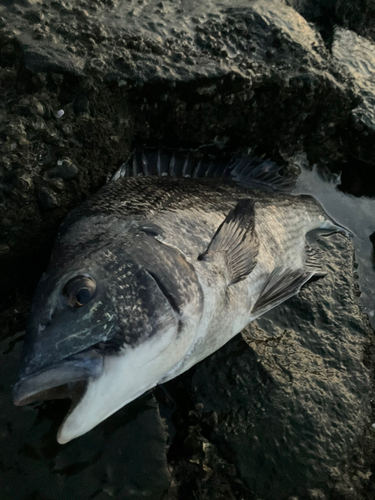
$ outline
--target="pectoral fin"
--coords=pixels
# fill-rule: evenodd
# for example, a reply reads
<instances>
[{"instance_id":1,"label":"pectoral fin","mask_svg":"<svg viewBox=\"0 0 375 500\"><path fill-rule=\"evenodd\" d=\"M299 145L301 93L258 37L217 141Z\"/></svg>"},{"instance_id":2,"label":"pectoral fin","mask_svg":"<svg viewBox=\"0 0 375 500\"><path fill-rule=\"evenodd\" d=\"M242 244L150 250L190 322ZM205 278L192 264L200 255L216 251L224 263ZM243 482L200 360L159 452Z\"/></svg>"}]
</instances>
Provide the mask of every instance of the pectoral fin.
<instances>
[{"instance_id":1,"label":"pectoral fin","mask_svg":"<svg viewBox=\"0 0 375 500\"><path fill-rule=\"evenodd\" d=\"M297 270L280 268L278 267L271 273L251 311L251 316L259 316L274 307L280 304L289 298L298 293L303 284L307 282L315 274L314 270L298 269Z\"/></svg>"},{"instance_id":2,"label":"pectoral fin","mask_svg":"<svg viewBox=\"0 0 375 500\"><path fill-rule=\"evenodd\" d=\"M227 216L216 232L210 244L205 252L199 256L199 260L209 261L213 261L217 255L223 254L230 277L229 285L236 283L244 279L253 270L256 265L259 245L258 238L255 229L254 202L248 198L240 201L232 211Z\"/></svg>"}]
</instances>

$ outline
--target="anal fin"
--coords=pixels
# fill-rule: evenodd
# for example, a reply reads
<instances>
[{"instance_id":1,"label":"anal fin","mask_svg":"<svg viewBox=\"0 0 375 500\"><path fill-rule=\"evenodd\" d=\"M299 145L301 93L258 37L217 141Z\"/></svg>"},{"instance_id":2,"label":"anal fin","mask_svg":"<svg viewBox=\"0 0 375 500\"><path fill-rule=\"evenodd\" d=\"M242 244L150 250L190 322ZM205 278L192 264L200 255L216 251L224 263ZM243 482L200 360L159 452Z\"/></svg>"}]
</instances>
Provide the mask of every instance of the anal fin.
<instances>
[{"instance_id":1,"label":"anal fin","mask_svg":"<svg viewBox=\"0 0 375 500\"><path fill-rule=\"evenodd\" d=\"M274 307L278 305L299 292L300 288L315 274L315 271L310 269L287 269L278 267L271 273L251 311L251 316L259 316Z\"/></svg>"},{"instance_id":2,"label":"anal fin","mask_svg":"<svg viewBox=\"0 0 375 500\"><path fill-rule=\"evenodd\" d=\"M199 260L208 261L214 261L218 254L224 255L226 267L230 277L228 285L236 283L246 278L254 268L257 262L257 258L259 245L258 238L255 229L255 218L254 207L255 203L249 199L245 199L240 201L232 211L227 216L216 232L206 251L198 257Z\"/></svg>"},{"instance_id":3,"label":"anal fin","mask_svg":"<svg viewBox=\"0 0 375 500\"><path fill-rule=\"evenodd\" d=\"M321 266L322 258L322 253L320 250L312 248L306 242L305 250L306 254L305 269L307 271L312 271L316 277L323 277L327 274L325 273Z\"/></svg>"}]
</instances>

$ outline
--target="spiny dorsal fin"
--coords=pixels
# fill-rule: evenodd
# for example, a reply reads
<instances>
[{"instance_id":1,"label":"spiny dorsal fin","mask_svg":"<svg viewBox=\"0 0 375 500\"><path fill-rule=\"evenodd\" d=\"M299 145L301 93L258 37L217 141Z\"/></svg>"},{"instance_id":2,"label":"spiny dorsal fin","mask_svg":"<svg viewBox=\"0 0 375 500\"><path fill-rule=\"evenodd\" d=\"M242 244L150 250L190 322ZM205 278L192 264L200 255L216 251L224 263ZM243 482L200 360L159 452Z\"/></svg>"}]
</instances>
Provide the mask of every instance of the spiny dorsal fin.
<instances>
[{"instance_id":1,"label":"spiny dorsal fin","mask_svg":"<svg viewBox=\"0 0 375 500\"><path fill-rule=\"evenodd\" d=\"M207 261L214 260L217 254L223 254L230 276L230 280L229 285L245 279L247 275L251 272L256 265L259 245L258 238L255 229L254 202L248 198L240 201L232 211L227 216L216 232L206 251L197 259Z\"/></svg>"},{"instance_id":2,"label":"spiny dorsal fin","mask_svg":"<svg viewBox=\"0 0 375 500\"><path fill-rule=\"evenodd\" d=\"M313 270L299 269L296 270L277 267L271 273L251 311L251 316L259 316L267 311L283 302L294 295L298 293L303 284L307 282L315 273Z\"/></svg>"},{"instance_id":3,"label":"spiny dorsal fin","mask_svg":"<svg viewBox=\"0 0 375 500\"><path fill-rule=\"evenodd\" d=\"M281 168L269 159L265 160L257 157L244 156L240 158L224 159L213 159L207 155L202 157L198 150L158 148L146 147L142 149L136 149L130 157L117 171L110 180L114 181L121 177L152 176L150 175L161 176L204 178L219 178L226 182L233 182L249 188L270 191L285 191L290 190L294 183L294 178L279 175Z\"/></svg>"},{"instance_id":4,"label":"spiny dorsal fin","mask_svg":"<svg viewBox=\"0 0 375 500\"><path fill-rule=\"evenodd\" d=\"M227 169L224 173L223 177L224 181L228 176L229 180L233 181L243 186L259 189L266 191L288 191L293 187L295 179L289 176L281 176L279 172L282 168L269 159L264 160L257 157L244 156L244 157L237 159L233 159L228 165Z\"/></svg>"}]
</instances>

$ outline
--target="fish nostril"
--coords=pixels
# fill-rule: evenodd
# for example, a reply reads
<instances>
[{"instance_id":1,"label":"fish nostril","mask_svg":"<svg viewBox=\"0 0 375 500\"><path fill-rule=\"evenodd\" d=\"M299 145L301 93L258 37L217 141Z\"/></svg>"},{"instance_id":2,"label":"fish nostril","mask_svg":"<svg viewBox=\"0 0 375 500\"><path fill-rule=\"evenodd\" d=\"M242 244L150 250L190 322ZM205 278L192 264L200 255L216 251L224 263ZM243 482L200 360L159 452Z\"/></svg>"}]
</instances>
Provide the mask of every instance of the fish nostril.
<instances>
[{"instance_id":1,"label":"fish nostril","mask_svg":"<svg viewBox=\"0 0 375 500\"><path fill-rule=\"evenodd\" d=\"M52 320L47 316L48 317L44 317L38 324L38 333L42 333L45 329L51 326Z\"/></svg>"},{"instance_id":2,"label":"fish nostril","mask_svg":"<svg viewBox=\"0 0 375 500\"><path fill-rule=\"evenodd\" d=\"M44 331L46 327L46 325L40 324L38 326L38 334Z\"/></svg>"}]
</instances>

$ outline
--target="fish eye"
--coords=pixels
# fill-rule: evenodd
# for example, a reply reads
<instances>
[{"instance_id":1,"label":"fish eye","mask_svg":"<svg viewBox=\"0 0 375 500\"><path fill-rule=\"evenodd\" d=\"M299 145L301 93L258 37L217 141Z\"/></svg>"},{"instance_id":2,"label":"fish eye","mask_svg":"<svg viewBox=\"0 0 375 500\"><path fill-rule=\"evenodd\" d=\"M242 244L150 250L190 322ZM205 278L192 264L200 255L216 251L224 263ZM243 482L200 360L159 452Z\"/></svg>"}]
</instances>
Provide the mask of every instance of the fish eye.
<instances>
[{"instance_id":1,"label":"fish eye","mask_svg":"<svg viewBox=\"0 0 375 500\"><path fill-rule=\"evenodd\" d=\"M66 298L68 303L71 307L78 308L83 306L90 302L94 295L96 290L96 285L95 281L91 278L86 276L77 276L66 283L66 284L63 290L63 293Z\"/></svg>"}]
</instances>

